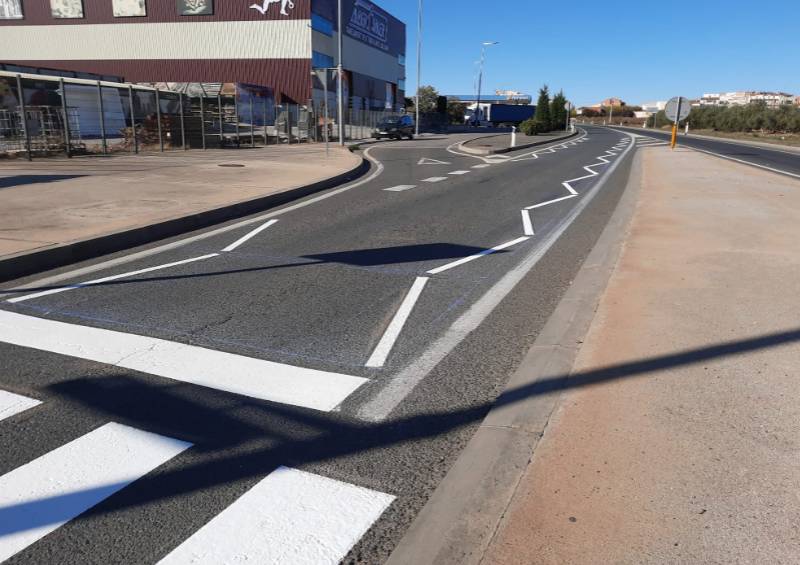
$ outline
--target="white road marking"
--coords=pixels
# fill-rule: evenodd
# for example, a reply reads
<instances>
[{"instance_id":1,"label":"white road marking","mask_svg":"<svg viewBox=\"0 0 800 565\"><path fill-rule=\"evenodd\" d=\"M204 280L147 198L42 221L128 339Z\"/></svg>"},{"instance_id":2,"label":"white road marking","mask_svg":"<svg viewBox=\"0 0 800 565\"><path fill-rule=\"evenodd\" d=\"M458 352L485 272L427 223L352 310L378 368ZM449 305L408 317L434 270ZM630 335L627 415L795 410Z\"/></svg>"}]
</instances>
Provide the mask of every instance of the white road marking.
<instances>
[{"instance_id":1,"label":"white road marking","mask_svg":"<svg viewBox=\"0 0 800 565\"><path fill-rule=\"evenodd\" d=\"M7 302L16 303L63 292L74 289L78 289L137 275L182 265L219 256L218 252L207 255L155 266L138 270L87 281L58 288L50 289L26 295L8 299Z\"/></svg>"},{"instance_id":2,"label":"white road marking","mask_svg":"<svg viewBox=\"0 0 800 565\"><path fill-rule=\"evenodd\" d=\"M753 162L740 159L701 149L692 147L690 149L736 162L753 166L766 170L790 176L796 178L800 178L800 174L791 173L787 171L758 164Z\"/></svg>"},{"instance_id":3,"label":"white road marking","mask_svg":"<svg viewBox=\"0 0 800 565\"><path fill-rule=\"evenodd\" d=\"M448 177L428 177L430 178L422 179L422 182L434 183L443 181L448 179Z\"/></svg>"},{"instance_id":4,"label":"white road marking","mask_svg":"<svg viewBox=\"0 0 800 565\"><path fill-rule=\"evenodd\" d=\"M326 411L332 410L368 379L358 377L287 365L160 339L50 320L0 310L0 341L12 344L117 366L166 378L265 400Z\"/></svg>"},{"instance_id":5,"label":"white road marking","mask_svg":"<svg viewBox=\"0 0 800 565\"><path fill-rule=\"evenodd\" d=\"M383 189L385 191L391 191L398 192L412 189L416 187L416 185L400 185L392 187Z\"/></svg>"},{"instance_id":6,"label":"white road marking","mask_svg":"<svg viewBox=\"0 0 800 565\"><path fill-rule=\"evenodd\" d=\"M460 175L467 174L471 171L465 170L456 170L458 171L454 171L447 173L450 175Z\"/></svg>"},{"instance_id":7,"label":"white road marking","mask_svg":"<svg viewBox=\"0 0 800 565\"><path fill-rule=\"evenodd\" d=\"M488 249L486 249L476 254L462 258L434 269L428 270L426 274L435 275L472 261L486 255L494 253L522 242L530 238L528 236L524 236Z\"/></svg>"},{"instance_id":8,"label":"white road marking","mask_svg":"<svg viewBox=\"0 0 800 565\"><path fill-rule=\"evenodd\" d=\"M112 422L70 442L0 477L0 507L2 514L0 525L0 561L4 561L123 488L189 448L192 444Z\"/></svg>"},{"instance_id":9,"label":"white road marking","mask_svg":"<svg viewBox=\"0 0 800 565\"><path fill-rule=\"evenodd\" d=\"M524 210L532 210L562 201L576 197L577 193L571 194L561 197L544 202L530 206L524 208Z\"/></svg>"},{"instance_id":10,"label":"white road marking","mask_svg":"<svg viewBox=\"0 0 800 565\"><path fill-rule=\"evenodd\" d=\"M365 365L368 367L382 367L391 351L426 284L430 279L427 277L417 277L381 338Z\"/></svg>"},{"instance_id":11,"label":"white road marking","mask_svg":"<svg viewBox=\"0 0 800 565\"><path fill-rule=\"evenodd\" d=\"M489 316L497 306L546 254L600 191L609 177L623 160L619 158L605 171L601 177L570 211L561 219L554 229L545 234L524 258L489 289L474 303L433 343L412 362L394 377L369 401L360 407L357 415L365 421L376 422L385 420L392 412L439 363Z\"/></svg>"},{"instance_id":12,"label":"white road marking","mask_svg":"<svg viewBox=\"0 0 800 565\"><path fill-rule=\"evenodd\" d=\"M430 158L423 157L418 161L417 165L449 165L452 163Z\"/></svg>"},{"instance_id":13,"label":"white road marking","mask_svg":"<svg viewBox=\"0 0 800 565\"><path fill-rule=\"evenodd\" d=\"M224 252L229 252L234 250L241 245L250 239L277 222L277 219L270 219L262 225L251 231L246 234L245 235L223 249Z\"/></svg>"},{"instance_id":14,"label":"white road marking","mask_svg":"<svg viewBox=\"0 0 800 565\"><path fill-rule=\"evenodd\" d=\"M110 268L177 248L266 220L319 202L371 182L382 174L385 168L381 161L371 156L370 152L377 147L371 146L365 150L364 157L371 162L376 165L376 170L367 177L339 188L325 192L321 194L294 204L288 205L267 213L162 245L106 261L43 278L19 287L19 289L48 286L57 282ZM0 295L5 294L0 288Z\"/></svg>"},{"instance_id":15,"label":"white road marking","mask_svg":"<svg viewBox=\"0 0 800 565\"><path fill-rule=\"evenodd\" d=\"M168 565L237 563L288 564L298 565L337 564L390 505L395 497L382 493L295 469L280 467L259 482L160 561L158 565Z\"/></svg>"},{"instance_id":16,"label":"white road marking","mask_svg":"<svg viewBox=\"0 0 800 565\"><path fill-rule=\"evenodd\" d=\"M475 169L484 168L491 166L491 164L489 163L481 163L483 164L479 164L471 166L471 168Z\"/></svg>"},{"instance_id":17,"label":"white road marking","mask_svg":"<svg viewBox=\"0 0 800 565\"><path fill-rule=\"evenodd\" d=\"M523 231L525 235L530 236L535 235L533 227L532 220L530 213L526 208L521 211L523 226Z\"/></svg>"},{"instance_id":18,"label":"white road marking","mask_svg":"<svg viewBox=\"0 0 800 565\"><path fill-rule=\"evenodd\" d=\"M0 421L22 412L37 405L41 404L41 402L37 400L9 392L0 390Z\"/></svg>"}]
</instances>

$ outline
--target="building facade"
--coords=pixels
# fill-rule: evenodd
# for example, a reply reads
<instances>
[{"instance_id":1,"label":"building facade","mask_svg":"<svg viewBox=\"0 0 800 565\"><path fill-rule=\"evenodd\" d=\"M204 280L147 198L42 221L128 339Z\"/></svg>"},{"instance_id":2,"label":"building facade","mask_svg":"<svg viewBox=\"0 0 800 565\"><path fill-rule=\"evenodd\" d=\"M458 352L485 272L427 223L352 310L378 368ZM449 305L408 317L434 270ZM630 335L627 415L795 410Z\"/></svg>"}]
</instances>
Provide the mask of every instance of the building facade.
<instances>
[{"instance_id":1,"label":"building facade","mask_svg":"<svg viewBox=\"0 0 800 565\"><path fill-rule=\"evenodd\" d=\"M337 66L337 0L0 0L0 62L8 64L122 77L126 82L143 83L172 82L243 83L273 88L277 100L305 104L311 100L321 100L323 88L320 77L312 76L312 69ZM343 66L345 70L344 89L349 106L367 109L396 109L402 107L405 88L405 25L369 0L343 0ZM327 74L330 88L334 90L333 72Z\"/></svg>"},{"instance_id":2,"label":"building facade","mask_svg":"<svg viewBox=\"0 0 800 565\"><path fill-rule=\"evenodd\" d=\"M779 92L735 91L736 92L713 93L705 93L699 100L696 105L701 107L706 106L738 106L747 105L753 103L763 103L770 108L778 108L783 105L794 103L795 97L791 94Z\"/></svg>"}]
</instances>

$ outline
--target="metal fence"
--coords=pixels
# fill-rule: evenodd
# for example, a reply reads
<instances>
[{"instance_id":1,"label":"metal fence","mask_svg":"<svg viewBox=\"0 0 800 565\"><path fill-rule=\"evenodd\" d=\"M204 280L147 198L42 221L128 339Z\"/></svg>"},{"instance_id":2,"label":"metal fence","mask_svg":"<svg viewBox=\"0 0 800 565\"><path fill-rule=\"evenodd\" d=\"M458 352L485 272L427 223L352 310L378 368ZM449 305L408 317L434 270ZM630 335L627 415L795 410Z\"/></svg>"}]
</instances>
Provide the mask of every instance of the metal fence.
<instances>
[{"instance_id":1,"label":"metal fence","mask_svg":"<svg viewBox=\"0 0 800 565\"><path fill-rule=\"evenodd\" d=\"M129 153L232 147L255 147L276 144L318 142L339 140L339 119L335 102L309 101L307 105L276 104L272 89L253 85L225 83L164 83L171 88L161 88L157 85L136 85L74 78L15 73L0 71L0 154L22 154L28 157L61 153L68 155ZM396 111L346 108L344 114L344 135L346 140L368 139L377 124Z\"/></svg>"}]
</instances>

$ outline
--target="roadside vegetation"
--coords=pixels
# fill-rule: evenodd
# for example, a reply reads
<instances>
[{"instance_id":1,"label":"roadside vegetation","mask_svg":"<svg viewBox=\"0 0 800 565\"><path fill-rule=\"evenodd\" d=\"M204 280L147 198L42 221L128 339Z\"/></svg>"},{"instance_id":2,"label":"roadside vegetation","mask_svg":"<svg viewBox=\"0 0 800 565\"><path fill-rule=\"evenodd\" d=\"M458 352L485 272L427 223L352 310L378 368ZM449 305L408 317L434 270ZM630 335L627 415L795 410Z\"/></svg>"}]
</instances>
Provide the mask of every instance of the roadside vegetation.
<instances>
[{"instance_id":1,"label":"roadside vegetation","mask_svg":"<svg viewBox=\"0 0 800 565\"><path fill-rule=\"evenodd\" d=\"M738 132L767 134L800 133L800 108L792 105L786 105L776 109L770 109L761 101L743 106L714 106L693 108L687 120L691 130L707 130L730 133ZM671 124L662 110L656 114L656 127L663 127ZM648 127L653 127L653 117L648 119Z\"/></svg>"},{"instance_id":2,"label":"roadside vegetation","mask_svg":"<svg viewBox=\"0 0 800 565\"><path fill-rule=\"evenodd\" d=\"M565 129L568 116L568 112L566 108L567 99L562 90L551 97L548 86L544 85L539 91L539 95L537 101L535 115L531 118L520 123L520 131L526 135L535 135L552 131Z\"/></svg>"}]
</instances>

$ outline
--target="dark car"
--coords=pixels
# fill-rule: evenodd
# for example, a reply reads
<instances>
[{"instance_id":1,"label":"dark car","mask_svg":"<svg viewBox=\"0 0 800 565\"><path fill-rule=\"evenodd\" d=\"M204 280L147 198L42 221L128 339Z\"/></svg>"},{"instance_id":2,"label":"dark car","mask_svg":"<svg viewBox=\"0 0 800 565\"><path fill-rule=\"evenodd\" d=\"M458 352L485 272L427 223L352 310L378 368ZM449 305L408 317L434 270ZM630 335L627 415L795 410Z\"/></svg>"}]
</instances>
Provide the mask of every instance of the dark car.
<instances>
[{"instance_id":1,"label":"dark car","mask_svg":"<svg viewBox=\"0 0 800 565\"><path fill-rule=\"evenodd\" d=\"M374 139L388 138L401 139L405 137L413 140L415 127L413 119L409 116L393 116L386 119L377 126L373 131L372 135Z\"/></svg>"}]
</instances>

